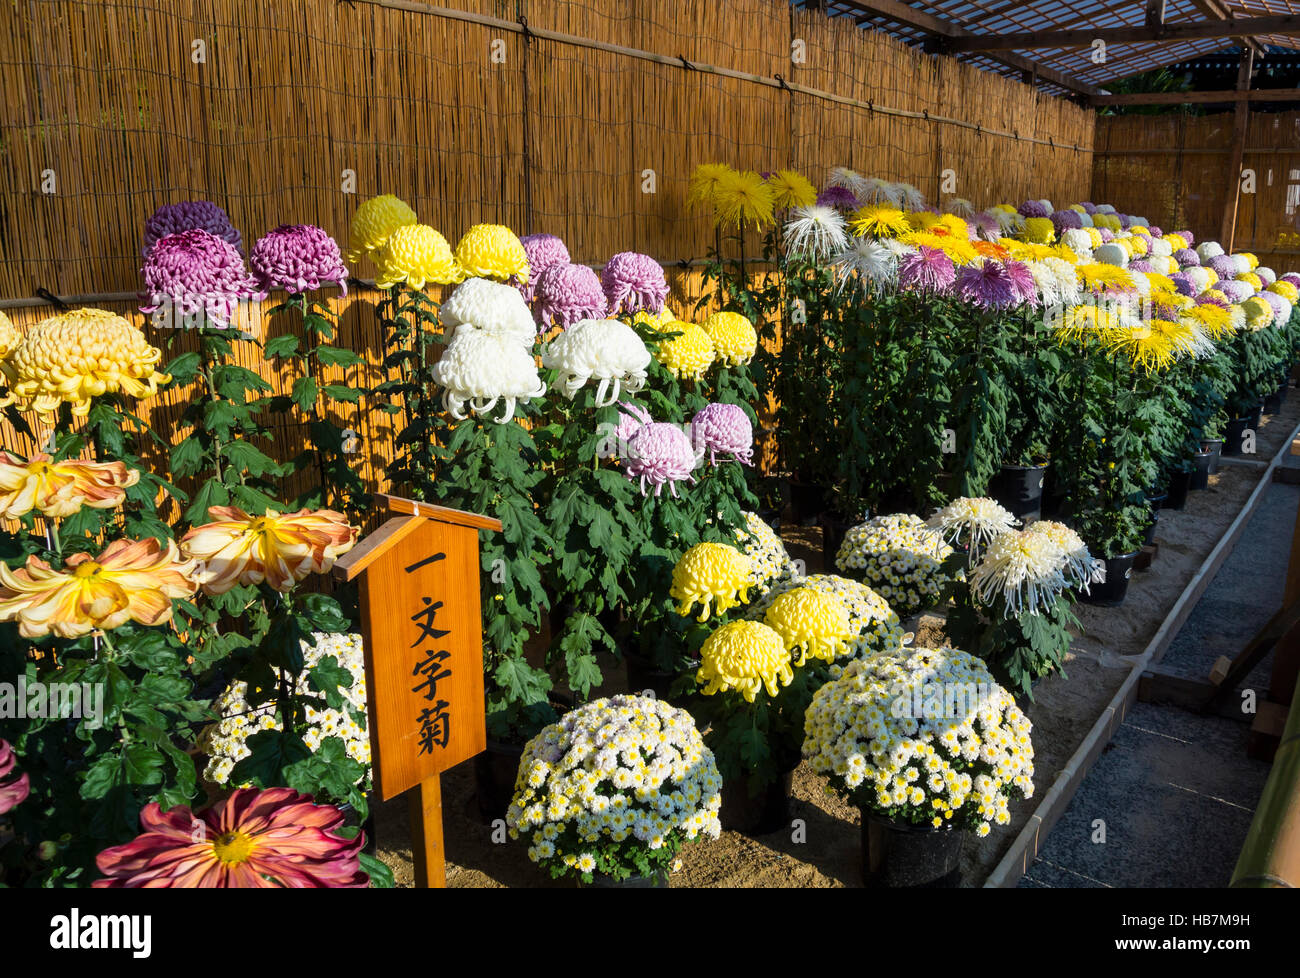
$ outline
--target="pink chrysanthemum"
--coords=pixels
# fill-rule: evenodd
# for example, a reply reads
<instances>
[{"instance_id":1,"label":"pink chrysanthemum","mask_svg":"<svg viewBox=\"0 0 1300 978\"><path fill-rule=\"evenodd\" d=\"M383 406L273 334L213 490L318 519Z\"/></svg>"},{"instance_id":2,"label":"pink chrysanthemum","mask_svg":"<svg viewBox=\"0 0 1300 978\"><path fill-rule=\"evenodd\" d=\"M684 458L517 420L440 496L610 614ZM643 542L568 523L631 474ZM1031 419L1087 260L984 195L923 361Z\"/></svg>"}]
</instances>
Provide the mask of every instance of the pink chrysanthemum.
<instances>
[{"instance_id":1,"label":"pink chrysanthemum","mask_svg":"<svg viewBox=\"0 0 1300 978\"><path fill-rule=\"evenodd\" d=\"M1005 310L1016 304L1016 291L1006 267L1001 262L986 259L984 262L962 266L956 273L956 294L965 301L983 310Z\"/></svg>"},{"instance_id":2,"label":"pink chrysanthemum","mask_svg":"<svg viewBox=\"0 0 1300 978\"><path fill-rule=\"evenodd\" d=\"M1038 289L1032 271L1026 263L1008 258L1003 264L1011 281L1015 303L1037 306L1039 299Z\"/></svg>"},{"instance_id":3,"label":"pink chrysanthemum","mask_svg":"<svg viewBox=\"0 0 1300 978\"><path fill-rule=\"evenodd\" d=\"M242 252L242 239L239 231L234 228L226 212L218 205L210 201L198 200L161 205L145 222L143 238L143 254L147 255L152 246L163 237L191 230L203 230L229 243Z\"/></svg>"},{"instance_id":4,"label":"pink chrysanthemum","mask_svg":"<svg viewBox=\"0 0 1300 978\"><path fill-rule=\"evenodd\" d=\"M1138 259L1131 262L1126 266L1128 270L1149 274L1155 271L1154 267L1147 261L1143 259Z\"/></svg>"},{"instance_id":5,"label":"pink chrysanthemum","mask_svg":"<svg viewBox=\"0 0 1300 978\"><path fill-rule=\"evenodd\" d=\"M652 417L647 411L633 403L624 401L618 403L621 409L619 415L619 422L615 429L614 435L617 447L614 453L621 457L625 457L628 453L626 448L636 434L644 425L652 423Z\"/></svg>"},{"instance_id":6,"label":"pink chrysanthemum","mask_svg":"<svg viewBox=\"0 0 1300 978\"><path fill-rule=\"evenodd\" d=\"M105 877L92 883L95 888L362 888L368 885L368 875L360 869L358 856L365 841L363 832L350 841L335 834L345 819L337 807L314 804L311 796L300 794L291 788L279 787L265 790L240 789L198 816L181 804L164 813L156 801L146 805L139 816L144 832L131 842L102 851L95 862Z\"/></svg>"},{"instance_id":7,"label":"pink chrysanthemum","mask_svg":"<svg viewBox=\"0 0 1300 978\"><path fill-rule=\"evenodd\" d=\"M518 288L525 300L531 303L535 298L538 280L545 271L554 265L569 264L571 259L567 247L559 236L543 233L526 235L520 239L525 251L530 274L528 283L521 283L517 276L510 279L508 284Z\"/></svg>"},{"instance_id":8,"label":"pink chrysanthemum","mask_svg":"<svg viewBox=\"0 0 1300 978\"><path fill-rule=\"evenodd\" d=\"M171 300L180 316L188 316L203 311L211 325L223 327L229 324L239 303L259 293L257 282L247 274L241 255L232 244L204 230L191 230L161 237L150 249L142 269L149 304L140 306L141 312L152 313L166 300Z\"/></svg>"},{"instance_id":9,"label":"pink chrysanthemum","mask_svg":"<svg viewBox=\"0 0 1300 978\"><path fill-rule=\"evenodd\" d=\"M751 421L740 406L733 404L715 402L707 405L696 414L691 424L691 439L699 453L708 452L711 465L717 465L717 453L727 454L743 464L753 465L753 433Z\"/></svg>"},{"instance_id":10,"label":"pink chrysanthemum","mask_svg":"<svg viewBox=\"0 0 1300 978\"><path fill-rule=\"evenodd\" d=\"M1279 281L1285 281L1300 288L1300 273L1294 272L1289 272L1279 276Z\"/></svg>"},{"instance_id":11,"label":"pink chrysanthemum","mask_svg":"<svg viewBox=\"0 0 1300 978\"><path fill-rule=\"evenodd\" d=\"M1173 258L1182 268L1193 267L1197 267L1201 265L1200 257L1191 247L1178 249L1173 252Z\"/></svg>"},{"instance_id":12,"label":"pink chrysanthemum","mask_svg":"<svg viewBox=\"0 0 1300 978\"><path fill-rule=\"evenodd\" d=\"M672 495L677 496L676 483L683 480L695 482L692 472L700 460L688 436L679 426L669 423L657 422L643 425L630 441L625 473L633 482L639 479L642 495L646 494L647 484L655 486L655 495L659 496L664 485L669 485Z\"/></svg>"},{"instance_id":13,"label":"pink chrysanthemum","mask_svg":"<svg viewBox=\"0 0 1300 978\"><path fill-rule=\"evenodd\" d=\"M1161 228L1154 225L1149 225L1147 229L1150 236L1160 238L1158 237L1163 237L1163 232Z\"/></svg>"},{"instance_id":14,"label":"pink chrysanthemum","mask_svg":"<svg viewBox=\"0 0 1300 978\"><path fill-rule=\"evenodd\" d=\"M1210 258L1203 264L1212 270L1222 279L1232 279L1236 273L1236 265L1231 256L1227 255L1218 255Z\"/></svg>"},{"instance_id":15,"label":"pink chrysanthemum","mask_svg":"<svg viewBox=\"0 0 1300 978\"><path fill-rule=\"evenodd\" d=\"M1223 309L1228 309L1230 304L1226 301L1215 296L1204 293L1196 297L1196 305L1211 304Z\"/></svg>"},{"instance_id":16,"label":"pink chrysanthemum","mask_svg":"<svg viewBox=\"0 0 1300 978\"><path fill-rule=\"evenodd\" d=\"M923 246L903 256L898 263L898 284L900 289L907 291L916 291L940 295L949 294L956 278L956 269L951 259L940 249Z\"/></svg>"},{"instance_id":17,"label":"pink chrysanthemum","mask_svg":"<svg viewBox=\"0 0 1300 978\"><path fill-rule=\"evenodd\" d=\"M634 252L622 252L611 257L601 273L601 281L608 303L609 315L615 315L621 312L631 314L644 309L655 314L662 311L669 289L663 269L652 257Z\"/></svg>"},{"instance_id":18,"label":"pink chrysanthemum","mask_svg":"<svg viewBox=\"0 0 1300 978\"><path fill-rule=\"evenodd\" d=\"M1186 242L1189 248L1195 247L1195 235L1189 230L1180 230L1182 231L1174 232Z\"/></svg>"},{"instance_id":19,"label":"pink chrysanthemum","mask_svg":"<svg viewBox=\"0 0 1300 978\"><path fill-rule=\"evenodd\" d=\"M552 325L558 325L565 329L577 322L586 319L605 319L607 312L607 301L599 278L593 270L587 266L565 263L552 266L538 279L534 317L539 326L544 330Z\"/></svg>"},{"instance_id":20,"label":"pink chrysanthemum","mask_svg":"<svg viewBox=\"0 0 1300 978\"><path fill-rule=\"evenodd\" d=\"M25 773L15 777L11 776L15 766L15 758L11 745L4 740L0 740L0 815L9 812L28 797L30 789L29 776Z\"/></svg>"},{"instance_id":21,"label":"pink chrysanthemum","mask_svg":"<svg viewBox=\"0 0 1300 978\"><path fill-rule=\"evenodd\" d=\"M258 240L252 249L249 264L262 292L261 299L270 291L281 290L294 294L321 288L326 283L339 285L345 296L348 271L344 265L337 242L321 228L310 225L281 225Z\"/></svg>"},{"instance_id":22,"label":"pink chrysanthemum","mask_svg":"<svg viewBox=\"0 0 1300 978\"><path fill-rule=\"evenodd\" d=\"M1003 234L1001 226L994 216L986 212L980 212L968 219L968 227L975 236L986 241L997 241Z\"/></svg>"},{"instance_id":23,"label":"pink chrysanthemum","mask_svg":"<svg viewBox=\"0 0 1300 978\"><path fill-rule=\"evenodd\" d=\"M1097 229L1103 243L1111 243L1114 239L1114 232L1110 229L1105 227Z\"/></svg>"}]
</instances>

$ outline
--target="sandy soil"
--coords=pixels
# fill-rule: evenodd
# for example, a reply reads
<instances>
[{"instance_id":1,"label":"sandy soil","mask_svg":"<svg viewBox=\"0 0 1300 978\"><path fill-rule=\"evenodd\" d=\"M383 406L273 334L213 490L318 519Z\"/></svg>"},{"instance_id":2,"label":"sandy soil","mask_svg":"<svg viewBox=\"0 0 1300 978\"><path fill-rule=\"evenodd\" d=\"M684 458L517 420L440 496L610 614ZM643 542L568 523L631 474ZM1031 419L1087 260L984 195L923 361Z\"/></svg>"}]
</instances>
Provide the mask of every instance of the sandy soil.
<instances>
[{"instance_id":1,"label":"sandy soil","mask_svg":"<svg viewBox=\"0 0 1300 978\"><path fill-rule=\"evenodd\" d=\"M1162 511L1157 538L1159 549L1150 569L1134 573L1125 603L1117 609L1077 606L1082 630L1067 660L1066 677L1045 678L1035 689L1035 703L1027 710L1034 724L1036 797L1013 805L1013 823L981 841L969 836L962 859L965 886L981 885L1127 675L1130 657L1141 653L1189 581L1244 504L1262 473L1262 466L1223 465L1207 491L1191 493L1185 511ZM825 781L801 765L794 775L791 828L759 837L725 831L719 840L686 848L671 886L756 887L814 887L861 886L859 812L826 791ZM481 823L476 810L472 762L442 776L449 887L557 886L528 862L523 844L495 841L492 826ZM400 799L376 809L380 856L392 867L399 887L412 885L411 857L405 800ZM1268 461L1300 420L1300 396L1292 396L1278 417L1265 416L1255 460ZM781 529L792 556L804 559L810 574L822 569L820 529L792 526ZM942 642L942 616L926 615L907 623L917 645ZM607 669L609 691L625 689L621 668Z\"/></svg>"}]
</instances>

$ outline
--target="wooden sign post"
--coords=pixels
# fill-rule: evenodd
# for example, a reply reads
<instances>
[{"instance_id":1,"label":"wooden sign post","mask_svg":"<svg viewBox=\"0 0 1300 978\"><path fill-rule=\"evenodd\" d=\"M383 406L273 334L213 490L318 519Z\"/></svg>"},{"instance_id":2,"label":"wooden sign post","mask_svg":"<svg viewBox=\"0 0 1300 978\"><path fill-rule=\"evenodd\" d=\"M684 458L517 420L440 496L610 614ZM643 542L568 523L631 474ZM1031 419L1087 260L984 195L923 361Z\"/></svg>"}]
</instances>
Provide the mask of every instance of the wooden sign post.
<instances>
[{"instance_id":1,"label":"wooden sign post","mask_svg":"<svg viewBox=\"0 0 1300 978\"><path fill-rule=\"evenodd\" d=\"M440 773L486 749L478 529L502 530L499 520L377 493L375 500L396 514L335 563L333 574L345 582L360 577L360 601L368 699L368 722L375 789L384 801L409 791L416 887L445 887L445 863L441 811Z\"/></svg>"}]
</instances>

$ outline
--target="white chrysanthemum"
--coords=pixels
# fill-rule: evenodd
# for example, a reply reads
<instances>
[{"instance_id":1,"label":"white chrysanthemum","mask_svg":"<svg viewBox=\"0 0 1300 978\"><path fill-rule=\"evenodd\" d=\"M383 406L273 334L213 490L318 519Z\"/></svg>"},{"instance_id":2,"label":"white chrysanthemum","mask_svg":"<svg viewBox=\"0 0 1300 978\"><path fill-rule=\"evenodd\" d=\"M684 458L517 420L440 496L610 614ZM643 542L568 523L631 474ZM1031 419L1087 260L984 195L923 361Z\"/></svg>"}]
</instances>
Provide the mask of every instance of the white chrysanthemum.
<instances>
[{"instance_id":1,"label":"white chrysanthemum","mask_svg":"<svg viewBox=\"0 0 1300 978\"><path fill-rule=\"evenodd\" d=\"M1172 255L1173 251L1171 244L1162 238L1153 238L1149 246L1151 256L1168 257Z\"/></svg>"},{"instance_id":2,"label":"white chrysanthemum","mask_svg":"<svg viewBox=\"0 0 1300 978\"><path fill-rule=\"evenodd\" d=\"M1101 204L1096 207L1096 213L1103 214L1115 214L1116 210L1114 206L1109 204Z\"/></svg>"},{"instance_id":3,"label":"white chrysanthemum","mask_svg":"<svg viewBox=\"0 0 1300 978\"><path fill-rule=\"evenodd\" d=\"M471 278L460 284L440 307L439 314L445 328L450 332L463 325L471 325L487 333L503 335L516 340L526 347L531 348L536 338L536 325L526 303L518 289L512 286L482 278Z\"/></svg>"},{"instance_id":4,"label":"white chrysanthemum","mask_svg":"<svg viewBox=\"0 0 1300 978\"><path fill-rule=\"evenodd\" d=\"M1075 254L1080 264L1092 261L1092 240L1085 230L1078 228L1068 228L1061 233L1061 242Z\"/></svg>"},{"instance_id":5,"label":"white chrysanthemum","mask_svg":"<svg viewBox=\"0 0 1300 978\"><path fill-rule=\"evenodd\" d=\"M926 208L926 199L923 193L915 186L906 182L897 182L895 186L905 209L911 211L920 211Z\"/></svg>"},{"instance_id":6,"label":"white chrysanthemum","mask_svg":"<svg viewBox=\"0 0 1300 978\"><path fill-rule=\"evenodd\" d=\"M1280 324L1284 324L1288 323L1291 317L1293 309L1293 304L1284 296L1279 296L1280 311L1276 317L1276 322Z\"/></svg>"},{"instance_id":7,"label":"white chrysanthemum","mask_svg":"<svg viewBox=\"0 0 1300 978\"><path fill-rule=\"evenodd\" d=\"M1076 271L1075 265L1064 259L1056 257L1049 257L1042 260L1041 264L1051 270L1055 278L1056 291L1060 298L1061 302L1068 304L1077 304L1083 297L1083 288Z\"/></svg>"},{"instance_id":8,"label":"white chrysanthemum","mask_svg":"<svg viewBox=\"0 0 1300 978\"><path fill-rule=\"evenodd\" d=\"M865 237L853 239L847 247L834 256L832 263L837 275L840 289L855 278L862 284L893 285L897 278L898 255L890 246L897 244L891 240L880 242Z\"/></svg>"},{"instance_id":9,"label":"white chrysanthemum","mask_svg":"<svg viewBox=\"0 0 1300 978\"><path fill-rule=\"evenodd\" d=\"M1206 291L1210 286L1212 275L1212 271L1206 267L1198 266L1185 269L1185 274L1195 287L1198 295Z\"/></svg>"},{"instance_id":10,"label":"white chrysanthemum","mask_svg":"<svg viewBox=\"0 0 1300 978\"><path fill-rule=\"evenodd\" d=\"M1024 225L1024 217L1013 209L997 208L990 211L1007 236L1015 235Z\"/></svg>"},{"instance_id":11,"label":"white chrysanthemum","mask_svg":"<svg viewBox=\"0 0 1300 978\"><path fill-rule=\"evenodd\" d=\"M1092 557L1086 544L1076 531L1060 522L1039 520L1028 525L1024 532L1044 535L1056 546L1063 556L1063 573L1071 585L1087 592L1090 584L1105 581L1105 562Z\"/></svg>"},{"instance_id":12,"label":"white chrysanthemum","mask_svg":"<svg viewBox=\"0 0 1300 978\"><path fill-rule=\"evenodd\" d=\"M970 200L963 198L952 198L948 203L946 210L949 213L956 215L965 219L973 216L975 212L975 208L973 204Z\"/></svg>"},{"instance_id":13,"label":"white chrysanthemum","mask_svg":"<svg viewBox=\"0 0 1300 978\"><path fill-rule=\"evenodd\" d=\"M1232 332L1237 332L1246 328L1247 320L1244 308L1240 304L1234 303L1229 306L1230 325Z\"/></svg>"},{"instance_id":14,"label":"white chrysanthemum","mask_svg":"<svg viewBox=\"0 0 1300 978\"><path fill-rule=\"evenodd\" d=\"M766 589L776 582L788 580L795 575L795 567L780 537L756 513L744 512L745 527L736 531L739 548L750 559L754 569L754 586L761 591Z\"/></svg>"},{"instance_id":15,"label":"white chrysanthemum","mask_svg":"<svg viewBox=\"0 0 1300 978\"><path fill-rule=\"evenodd\" d=\"M947 542L968 548L970 562L977 561L987 545L1000 535L1014 530L1020 522L1011 513L990 497L965 497L956 499L936 511L926 525L938 530Z\"/></svg>"},{"instance_id":16,"label":"white chrysanthemum","mask_svg":"<svg viewBox=\"0 0 1300 978\"><path fill-rule=\"evenodd\" d=\"M469 324L458 327L432 374L435 383L444 388L444 407L458 420L464 420L466 406L476 415L488 414L500 402L504 402L498 423L505 423L513 417L517 402L545 395L546 385L541 381L533 355L513 337L487 333Z\"/></svg>"},{"instance_id":17,"label":"white chrysanthemum","mask_svg":"<svg viewBox=\"0 0 1300 978\"><path fill-rule=\"evenodd\" d=\"M1050 201L1046 199L1039 199L1038 203L1039 203L1046 209L1049 218L1055 209Z\"/></svg>"},{"instance_id":18,"label":"white chrysanthemum","mask_svg":"<svg viewBox=\"0 0 1300 978\"><path fill-rule=\"evenodd\" d=\"M985 606L992 606L998 597L1003 598L1007 615L1034 614L1049 609L1068 583L1064 574L1065 556L1058 544L1047 534L1022 531L1006 533L996 538L970 576L971 593Z\"/></svg>"},{"instance_id":19,"label":"white chrysanthemum","mask_svg":"<svg viewBox=\"0 0 1300 978\"><path fill-rule=\"evenodd\" d=\"M1152 287L1150 281L1146 273L1138 271L1129 270L1129 275L1138 294L1145 297L1150 295Z\"/></svg>"},{"instance_id":20,"label":"white chrysanthemum","mask_svg":"<svg viewBox=\"0 0 1300 978\"><path fill-rule=\"evenodd\" d=\"M585 319L577 322L548 344L543 353L543 366L557 370L561 391L571 400L590 379L599 380L595 406L602 407L615 403L623 392L634 393L644 386L651 355L644 342L632 328L617 320L605 319Z\"/></svg>"},{"instance_id":21,"label":"white chrysanthemum","mask_svg":"<svg viewBox=\"0 0 1300 978\"><path fill-rule=\"evenodd\" d=\"M1030 260L1025 263L1034 279L1038 295L1040 306L1047 309L1060 305L1063 301L1059 291L1056 275L1052 269L1042 262Z\"/></svg>"},{"instance_id":22,"label":"white chrysanthemum","mask_svg":"<svg viewBox=\"0 0 1300 978\"><path fill-rule=\"evenodd\" d=\"M913 514L894 514L874 518L847 531L834 562L840 570L860 573L864 582L882 597L902 616L907 616L936 602L946 578L941 569L942 562L954 552L939 534Z\"/></svg>"},{"instance_id":23,"label":"white chrysanthemum","mask_svg":"<svg viewBox=\"0 0 1300 978\"><path fill-rule=\"evenodd\" d=\"M1260 277L1265 286L1273 284L1277 278L1276 272L1271 268L1264 266L1257 266L1254 271L1256 275Z\"/></svg>"},{"instance_id":24,"label":"white chrysanthemum","mask_svg":"<svg viewBox=\"0 0 1300 978\"><path fill-rule=\"evenodd\" d=\"M1251 271L1251 265L1249 260L1245 254L1237 253L1230 256L1236 274L1239 275L1245 274Z\"/></svg>"},{"instance_id":25,"label":"white chrysanthemum","mask_svg":"<svg viewBox=\"0 0 1300 978\"><path fill-rule=\"evenodd\" d=\"M861 202L865 204L886 203L899 208L904 204L901 189L898 185L880 178L871 177L863 179L863 187L861 193L855 192Z\"/></svg>"},{"instance_id":26,"label":"white chrysanthemum","mask_svg":"<svg viewBox=\"0 0 1300 978\"><path fill-rule=\"evenodd\" d=\"M1172 257L1166 256L1149 256L1147 260L1155 271L1161 274L1168 276L1179 270L1178 264Z\"/></svg>"},{"instance_id":27,"label":"white chrysanthemum","mask_svg":"<svg viewBox=\"0 0 1300 978\"><path fill-rule=\"evenodd\" d=\"M849 238L844 219L836 208L817 204L792 209L790 218L785 225L783 240L784 246L790 257L813 264L821 264L848 246Z\"/></svg>"},{"instance_id":28,"label":"white chrysanthemum","mask_svg":"<svg viewBox=\"0 0 1300 978\"><path fill-rule=\"evenodd\" d=\"M1224 254L1223 249L1217 241L1207 241L1202 242L1196 246L1196 251L1203 264L1210 259Z\"/></svg>"},{"instance_id":29,"label":"white chrysanthemum","mask_svg":"<svg viewBox=\"0 0 1300 978\"><path fill-rule=\"evenodd\" d=\"M1129 253L1119 244L1113 242L1101 245L1093 250L1094 261L1117 266L1122 268L1127 266L1129 261Z\"/></svg>"},{"instance_id":30,"label":"white chrysanthemum","mask_svg":"<svg viewBox=\"0 0 1300 978\"><path fill-rule=\"evenodd\" d=\"M837 166L831 168L828 174L826 182L826 187L841 187L849 190L860 200L870 186L870 182L855 171L847 167Z\"/></svg>"}]
</instances>

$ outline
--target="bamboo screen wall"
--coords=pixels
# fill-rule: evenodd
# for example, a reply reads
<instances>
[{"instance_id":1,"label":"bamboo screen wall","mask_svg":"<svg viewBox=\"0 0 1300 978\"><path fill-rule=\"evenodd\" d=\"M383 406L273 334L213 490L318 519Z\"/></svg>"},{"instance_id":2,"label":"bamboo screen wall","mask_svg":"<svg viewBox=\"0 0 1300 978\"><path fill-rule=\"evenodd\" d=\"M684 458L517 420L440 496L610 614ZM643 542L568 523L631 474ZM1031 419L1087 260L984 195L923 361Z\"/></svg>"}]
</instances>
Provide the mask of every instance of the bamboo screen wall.
<instances>
[{"instance_id":1,"label":"bamboo screen wall","mask_svg":"<svg viewBox=\"0 0 1300 978\"><path fill-rule=\"evenodd\" d=\"M279 223L317 223L344 241L355 206L376 193L395 192L453 241L475 221L501 222L522 233L547 231L565 238L575 261L597 264L619 250L642 250L670 266L678 312L698 278L675 263L703 256L714 236L707 222L683 209L687 178L696 164L716 160L763 171L792 165L819 183L833 164L913 183L935 200L943 172L951 169L952 193L983 205L1033 196L1071 202L1088 197L1094 113L1014 81L915 51L881 34L774 0L630 0L622 3L447 0L441 8L403 0L122 0L8 0L0 3L3 151L0 161L0 300L20 328L51 312L31 297L41 288L62 296L132 292L139 287L140 235L144 219L161 203L206 197L224 206L248 244ZM371 292L356 289L344 300L342 341L377 361L379 345ZM362 434L368 468L387 458L388 417L362 414L345 420ZM174 390L153 401L155 420L164 420L189 394ZM89 303L127 313L135 305L126 294ZM282 433L284 458L297 452L291 427ZM344 192L345 170L355 173L355 193ZM655 193L644 193L646 171L654 171Z\"/></svg>"},{"instance_id":2,"label":"bamboo screen wall","mask_svg":"<svg viewBox=\"0 0 1300 978\"><path fill-rule=\"evenodd\" d=\"M1233 128L1232 112L1198 116L1175 114L1098 117L1092 199L1114 203L1119 210L1141 214L1167 230L1189 228L1198 240L1219 239L1224 209L1234 181L1228 172ZM1234 249L1255 252L1264 264L1279 272L1300 268L1300 112L1251 114L1242 168L1255 171L1254 193L1240 193Z\"/></svg>"}]
</instances>

